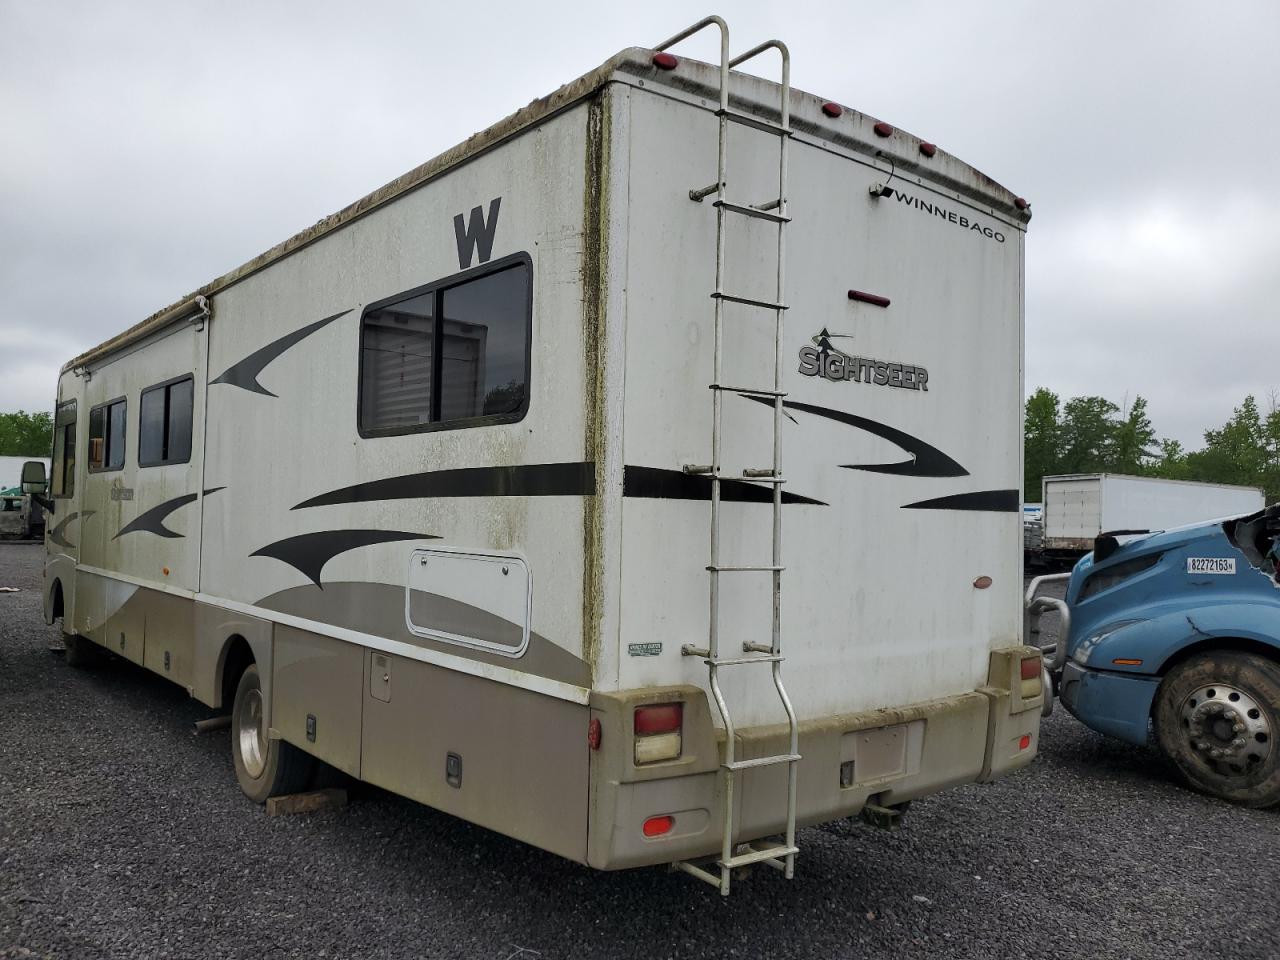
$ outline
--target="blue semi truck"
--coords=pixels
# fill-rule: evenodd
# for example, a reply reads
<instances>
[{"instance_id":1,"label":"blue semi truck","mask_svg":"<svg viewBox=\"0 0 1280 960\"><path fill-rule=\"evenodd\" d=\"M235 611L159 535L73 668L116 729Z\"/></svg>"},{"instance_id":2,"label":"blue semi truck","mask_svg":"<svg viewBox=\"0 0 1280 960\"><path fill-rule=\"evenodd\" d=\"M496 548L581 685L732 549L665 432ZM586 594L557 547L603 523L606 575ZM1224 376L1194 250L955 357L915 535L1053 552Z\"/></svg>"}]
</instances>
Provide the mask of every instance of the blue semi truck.
<instances>
[{"instance_id":1,"label":"blue semi truck","mask_svg":"<svg viewBox=\"0 0 1280 960\"><path fill-rule=\"evenodd\" d=\"M1062 617L1058 644L1046 647L1046 666L1062 702L1073 715L1095 730L1140 745L1153 740L1193 788L1245 806L1264 807L1280 803L1280 643L1280 504L1248 515L1160 532L1124 531L1103 534L1069 574L1037 578L1028 589L1028 642L1035 642L1040 613L1056 608ZM1045 580L1068 579L1065 602L1037 594Z\"/></svg>"}]
</instances>

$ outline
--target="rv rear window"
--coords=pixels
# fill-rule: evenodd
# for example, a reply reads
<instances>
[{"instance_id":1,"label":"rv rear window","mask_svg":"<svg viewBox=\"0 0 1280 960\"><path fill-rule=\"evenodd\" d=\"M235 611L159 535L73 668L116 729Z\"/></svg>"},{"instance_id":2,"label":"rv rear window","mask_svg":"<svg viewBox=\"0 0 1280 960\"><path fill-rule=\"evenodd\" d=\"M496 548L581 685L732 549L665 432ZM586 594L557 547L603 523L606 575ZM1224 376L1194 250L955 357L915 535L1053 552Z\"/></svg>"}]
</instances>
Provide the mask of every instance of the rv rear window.
<instances>
[{"instance_id":1,"label":"rv rear window","mask_svg":"<svg viewBox=\"0 0 1280 960\"><path fill-rule=\"evenodd\" d=\"M116 471L123 468L125 456L126 410L126 400L121 398L90 409L89 429L88 468L90 472Z\"/></svg>"},{"instance_id":2,"label":"rv rear window","mask_svg":"<svg viewBox=\"0 0 1280 960\"><path fill-rule=\"evenodd\" d=\"M368 307L361 323L359 426L361 436L381 436L520 420L527 406L530 348L531 274L529 257L522 255L492 264L483 273L437 282Z\"/></svg>"},{"instance_id":3,"label":"rv rear window","mask_svg":"<svg viewBox=\"0 0 1280 960\"><path fill-rule=\"evenodd\" d=\"M193 404L194 389L192 376L188 375L143 390L140 399L140 416L138 450L138 466L154 466L189 462L191 452Z\"/></svg>"}]
</instances>

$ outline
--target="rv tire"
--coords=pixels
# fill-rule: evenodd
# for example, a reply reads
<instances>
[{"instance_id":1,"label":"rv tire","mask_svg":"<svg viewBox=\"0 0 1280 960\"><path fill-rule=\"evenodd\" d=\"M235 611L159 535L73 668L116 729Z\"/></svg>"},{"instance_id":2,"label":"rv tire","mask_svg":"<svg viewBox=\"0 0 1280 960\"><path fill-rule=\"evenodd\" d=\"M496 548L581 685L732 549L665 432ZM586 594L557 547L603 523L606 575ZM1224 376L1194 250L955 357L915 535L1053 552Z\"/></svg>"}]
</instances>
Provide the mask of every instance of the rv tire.
<instances>
[{"instance_id":1,"label":"rv tire","mask_svg":"<svg viewBox=\"0 0 1280 960\"><path fill-rule=\"evenodd\" d=\"M1190 786L1200 791L1246 807L1260 808L1280 804L1280 747L1274 740L1280 733L1280 664L1253 653L1224 650L1198 655L1175 666L1164 679L1156 695L1154 711L1155 733L1162 751Z\"/></svg>"},{"instance_id":2,"label":"rv tire","mask_svg":"<svg viewBox=\"0 0 1280 960\"><path fill-rule=\"evenodd\" d=\"M269 734L260 677L256 664L250 664L241 675L236 689L232 711L232 755L237 779L242 790L252 801L262 804L272 797L300 792L308 788L314 772L315 761L310 755L281 739L272 739Z\"/></svg>"}]
</instances>

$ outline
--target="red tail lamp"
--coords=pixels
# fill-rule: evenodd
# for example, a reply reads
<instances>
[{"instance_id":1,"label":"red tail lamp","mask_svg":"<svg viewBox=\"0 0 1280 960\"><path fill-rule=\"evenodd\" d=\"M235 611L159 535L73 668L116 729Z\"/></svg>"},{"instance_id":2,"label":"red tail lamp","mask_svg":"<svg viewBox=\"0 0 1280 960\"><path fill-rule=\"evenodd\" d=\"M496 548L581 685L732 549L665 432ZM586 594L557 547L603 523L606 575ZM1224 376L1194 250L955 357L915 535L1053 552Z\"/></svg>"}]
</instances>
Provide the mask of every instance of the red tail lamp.
<instances>
[{"instance_id":1,"label":"red tail lamp","mask_svg":"<svg viewBox=\"0 0 1280 960\"><path fill-rule=\"evenodd\" d=\"M673 829L675 821L674 817L670 815L661 815L648 818L642 825L642 831L645 837L651 838L665 835Z\"/></svg>"},{"instance_id":2,"label":"red tail lamp","mask_svg":"<svg viewBox=\"0 0 1280 960\"><path fill-rule=\"evenodd\" d=\"M638 765L676 760L681 755L682 743L683 703L668 703L638 706L634 712L633 726L634 732L634 762Z\"/></svg>"},{"instance_id":3,"label":"red tail lamp","mask_svg":"<svg viewBox=\"0 0 1280 960\"><path fill-rule=\"evenodd\" d=\"M673 55L667 52L660 52L654 54L652 61L654 65L663 70L674 70L678 65L678 59Z\"/></svg>"},{"instance_id":4,"label":"red tail lamp","mask_svg":"<svg viewBox=\"0 0 1280 960\"><path fill-rule=\"evenodd\" d=\"M674 732L681 728L683 703L668 703L637 707L634 713L634 731L637 736L644 736Z\"/></svg>"},{"instance_id":5,"label":"red tail lamp","mask_svg":"<svg viewBox=\"0 0 1280 960\"><path fill-rule=\"evenodd\" d=\"M601 744L602 736L602 726L599 718L594 717L589 721L588 734L588 745L591 750L598 750Z\"/></svg>"},{"instance_id":6,"label":"red tail lamp","mask_svg":"<svg viewBox=\"0 0 1280 960\"><path fill-rule=\"evenodd\" d=\"M1028 749L1031 743L1032 739L1031 735L1025 734L1021 736L1019 743L1019 750L1023 750Z\"/></svg>"},{"instance_id":7,"label":"red tail lamp","mask_svg":"<svg viewBox=\"0 0 1280 960\"><path fill-rule=\"evenodd\" d=\"M882 121L876 123L873 128L874 133L878 136L886 138L892 135L894 131L894 126Z\"/></svg>"},{"instance_id":8,"label":"red tail lamp","mask_svg":"<svg viewBox=\"0 0 1280 960\"><path fill-rule=\"evenodd\" d=\"M1023 680L1031 680L1036 679L1040 676L1041 670L1041 660L1037 657L1022 659L1020 663L1020 678Z\"/></svg>"},{"instance_id":9,"label":"red tail lamp","mask_svg":"<svg viewBox=\"0 0 1280 960\"><path fill-rule=\"evenodd\" d=\"M827 116L833 118L837 118L841 116L843 112L843 108L839 104L832 102L827 102L821 105L822 112Z\"/></svg>"}]
</instances>

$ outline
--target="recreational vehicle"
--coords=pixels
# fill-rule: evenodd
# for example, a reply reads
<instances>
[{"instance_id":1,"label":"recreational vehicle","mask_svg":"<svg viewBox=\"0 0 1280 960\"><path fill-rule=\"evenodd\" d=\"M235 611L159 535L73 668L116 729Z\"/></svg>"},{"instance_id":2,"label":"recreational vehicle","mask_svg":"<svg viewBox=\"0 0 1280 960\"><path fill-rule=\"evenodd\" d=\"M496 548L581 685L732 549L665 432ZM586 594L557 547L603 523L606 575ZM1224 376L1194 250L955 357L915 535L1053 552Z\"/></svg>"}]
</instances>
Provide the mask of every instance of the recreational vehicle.
<instances>
[{"instance_id":1,"label":"recreational vehicle","mask_svg":"<svg viewBox=\"0 0 1280 960\"><path fill-rule=\"evenodd\" d=\"M1024 201L933 144L834 102L791 89L786 46L772 41L734 56L723 20L705 20L721 39L718 65L681 57L678 36L654 49L631 49L66 364L59 377L44 588L48 621L60 620L72 662L105 648L181 685L210 708L230 713L235 777L253 801L305 788L316 762L601 870L672 863L728 893L734 868L759 861L793 875L800 826L856 816L892 823L915 797L1008 774L1034 757L1043 691L1039 650L1022 644L1020 547ZM780 73L780 83L738 70L746 59Z\"/></svg>"}]
</instances>

